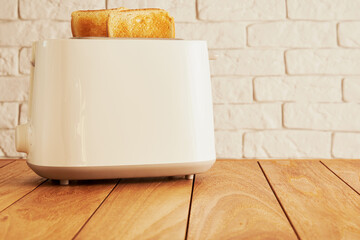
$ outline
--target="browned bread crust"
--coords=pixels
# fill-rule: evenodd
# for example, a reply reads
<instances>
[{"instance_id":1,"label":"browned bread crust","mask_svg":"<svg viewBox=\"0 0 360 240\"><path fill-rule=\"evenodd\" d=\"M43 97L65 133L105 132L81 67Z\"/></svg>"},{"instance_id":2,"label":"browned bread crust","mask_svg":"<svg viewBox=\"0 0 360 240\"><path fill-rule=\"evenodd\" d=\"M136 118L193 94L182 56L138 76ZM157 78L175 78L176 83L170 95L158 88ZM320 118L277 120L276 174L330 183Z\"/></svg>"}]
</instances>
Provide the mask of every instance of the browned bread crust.
<instances>
[{"instance_id":1,"label":"browned bread crust","mask_svg":"<svg viewBox=\"0 0 360 240\"><path fill-rule=\"evenodd\" d=\"M72 12L71 17L71 28L73 37L108 37L107 30L107 25L108 17L111 12L119 12L127 9L125 8L118 8L114 9L94 10L83 10Z\"/></svg>"},{"instance_id":2,"label":"browned bread crust","mask_svg":"<svg viewBox=\"0 0 360 240\"><path fill-rule=\"evenodd\" d=\"M174 20L165 10L159 9L135 9L131 10L116 11L110 12L107 24L107 31L109 37L140 38L175 38L175 31Z\"/></svg>"}]
</instances>

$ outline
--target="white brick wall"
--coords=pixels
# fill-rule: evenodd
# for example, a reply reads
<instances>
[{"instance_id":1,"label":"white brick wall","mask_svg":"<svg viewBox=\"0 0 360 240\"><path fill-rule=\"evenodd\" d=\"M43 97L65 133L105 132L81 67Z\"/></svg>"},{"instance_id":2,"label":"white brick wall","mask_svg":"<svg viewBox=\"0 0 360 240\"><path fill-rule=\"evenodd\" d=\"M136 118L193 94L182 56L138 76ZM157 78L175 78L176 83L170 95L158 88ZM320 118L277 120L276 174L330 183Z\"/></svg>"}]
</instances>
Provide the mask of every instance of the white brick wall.
<instances>
[{"instance_id":1,"label":"white brick wall","mask_svg":"<svg viewBox=\"0 0 360 240\"><path fill-rule=\"evenodd\" d=\"M326 132L306 131L282 130L280 131L263 131L246 133L244 139L244 156L248 158L330 158L331 144L331 134Z\"/></svg>"},{"instance_id":2,"label":"white brick wall","mask_svg":"<svg viewBox=\"0 0 360 240\"><path fill-rule=\"evenodd\" d=\"M257 47L287 47L291 48L310 47L333 47L337 45L336 34L336 27L335 23L325 22L294 21L293 21L280 21L276 22L272 22L258 23L248 26L248 42L250 46Z\"/></svg>"},{"instance_id":3,"label":"white brick wall","mask_svg":"<svg viewBox=\"0 0 360 240\"><path fill-rule=\"evenodd\" d=\"M211 55L217 55L217 60L210 61L212 80L217 158L360 158L360 0L208 0L83 0L0 0L0 156L13 157L23 157L24 155L17 153L14 146L14 126L27 121L31 42L47 38L66 38L71 36L70 23L70 13L75 10L82 9L114 8L123 6L129 8L165 8L176 19L176 37L186 39L200 39L207 40Z\"/></svg>"}]
</instances>

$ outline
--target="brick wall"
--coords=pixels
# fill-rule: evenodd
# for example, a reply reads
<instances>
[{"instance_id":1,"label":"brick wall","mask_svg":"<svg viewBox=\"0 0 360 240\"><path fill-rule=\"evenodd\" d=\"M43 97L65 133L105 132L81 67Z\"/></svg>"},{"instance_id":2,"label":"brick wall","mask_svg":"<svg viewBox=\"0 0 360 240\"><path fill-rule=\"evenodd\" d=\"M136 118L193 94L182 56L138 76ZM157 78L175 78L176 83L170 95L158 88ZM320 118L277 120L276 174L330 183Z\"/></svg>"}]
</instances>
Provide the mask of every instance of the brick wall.
<instances>
[{"instance_id":1,"label":"brick wall","mask_svg":"<svg viewBox=\"0 0 360 240\"><path fill-rule=\"evenodd\" d=\"M166 9L175 17L177 38L207 40L211 54L218 55L218 59L211 62L217 156L221 158L360 158L360 0L195 0L84 0L0 0L0 156L13 157L25 157L14 150L14 128L17 124L26 122L28 91L30 46L33 41L48 38L66 38L71 36L70 25L70 13L75 10L84 9L112 8L122 6L130 8L158 7Z\"/></svg>"}]
</instances>

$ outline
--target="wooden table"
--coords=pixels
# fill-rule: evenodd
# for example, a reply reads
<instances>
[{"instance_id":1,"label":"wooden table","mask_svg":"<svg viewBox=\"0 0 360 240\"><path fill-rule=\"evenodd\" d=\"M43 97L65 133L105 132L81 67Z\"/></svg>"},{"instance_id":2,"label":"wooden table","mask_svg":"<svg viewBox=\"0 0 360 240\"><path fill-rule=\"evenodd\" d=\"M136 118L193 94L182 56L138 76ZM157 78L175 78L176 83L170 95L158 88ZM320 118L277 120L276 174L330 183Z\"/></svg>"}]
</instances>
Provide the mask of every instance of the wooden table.
<instances>
[{"instance_id":1,"label":"wooden table","mask_svg":"<svg viewBox=\"0 0 360 240\"><path fill-rule=\"evenodd\" d=\"M193 180L162 178L89 181L72 181L69 186L61 186L57 183L41 178L31 171L23 160L0 160L0 239L226 239L360 239L360 160L266 160L262 161L250 160L219 160L211 170L206 173L196 175Z\"/></svg>"}]
</instances>

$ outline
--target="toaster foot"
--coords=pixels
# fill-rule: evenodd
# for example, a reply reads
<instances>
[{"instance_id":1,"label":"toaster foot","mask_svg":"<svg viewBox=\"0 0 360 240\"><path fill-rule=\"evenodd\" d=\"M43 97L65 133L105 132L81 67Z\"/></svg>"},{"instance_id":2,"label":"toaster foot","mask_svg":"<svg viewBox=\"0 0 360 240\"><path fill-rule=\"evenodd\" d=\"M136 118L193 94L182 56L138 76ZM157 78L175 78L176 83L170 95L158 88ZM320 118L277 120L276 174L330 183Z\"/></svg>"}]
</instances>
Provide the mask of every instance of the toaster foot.
<instances>
[{"instance_id":1,"label":"toaster foot","mask_svg":"<svg viewBox=\"0 0 360 240\"><path fill-rule=\"evenodd\" d=\"M69 180L60 180L60 185L66 186L64 185L69 185Z\"/></svg>"},{"instance_id":2,"label":"toaster foot","mask_svg":"<svg viewBox=\"0 0 360 240\"><path fill-rule=\"evenodd\" d=\"M194 178L194 174L189 174L191 175L185 175L185 178L188 180L190 180Z\"/></svg>"}]
</instances>

